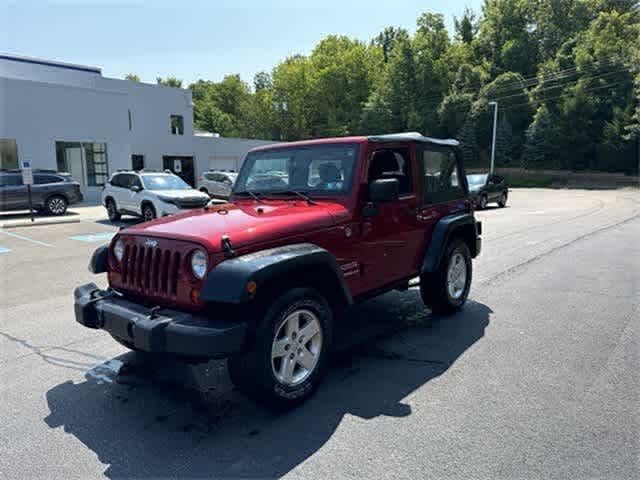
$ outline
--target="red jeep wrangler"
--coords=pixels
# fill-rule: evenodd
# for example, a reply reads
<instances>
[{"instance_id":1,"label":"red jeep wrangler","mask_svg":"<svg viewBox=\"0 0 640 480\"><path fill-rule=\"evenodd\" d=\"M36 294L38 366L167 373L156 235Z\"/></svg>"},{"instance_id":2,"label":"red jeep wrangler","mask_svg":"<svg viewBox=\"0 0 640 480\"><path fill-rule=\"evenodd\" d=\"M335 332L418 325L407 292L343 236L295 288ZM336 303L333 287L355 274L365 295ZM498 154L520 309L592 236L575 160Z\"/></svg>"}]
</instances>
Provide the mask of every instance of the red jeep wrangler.
<instances>
[{"instance_id":1,"label":"red jeep wrangler","mask_svg":"<svg viewBox=\"0 0 640 480\"><path fill-rule=\"evenodd\" d=\"M230 376L238 388L250 396L286 408L308 397L320 381L328 363L334 321L342 308L392 289L407 289L410 280L419 277L422 300L435 312L449 313L461 307L468 296L472 274L472 260L480 251L481 222L475 221L457 141L427 138L415 133L362 137L333 138L272 145L252 150L247 156L228 203L155 220L121 230L108 245L98 248L91 257L90 270L95 273L107 272L110 288L100 291L93 282L75 289L75 317L83 326L106 330L120 343L134 350L174 355L194 361L228 357Z\"/></svg>"}]
</instances>

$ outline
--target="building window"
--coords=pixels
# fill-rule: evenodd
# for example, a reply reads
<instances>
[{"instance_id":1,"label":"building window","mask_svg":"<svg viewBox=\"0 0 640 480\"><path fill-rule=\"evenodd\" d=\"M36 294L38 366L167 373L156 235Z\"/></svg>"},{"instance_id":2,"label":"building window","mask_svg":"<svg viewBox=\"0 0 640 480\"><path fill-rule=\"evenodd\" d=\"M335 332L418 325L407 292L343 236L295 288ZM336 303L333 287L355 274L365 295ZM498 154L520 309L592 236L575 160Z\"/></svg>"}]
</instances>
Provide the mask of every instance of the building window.
<instances>
[{"instance_id":1,"label":"building window","mask_svg":"<svg viewBox=\"0 0 640 480\"><path fill-rule=\"evenodd\" d=\"M132 166L132 170L137 171L142 170L144 167L144 155L136 154L132 154L131 157Z\"/></svg>"},{"instance_id":2,"label":"building window","mask_svg":"<svg viewBox=\"0 0 640 480\"><path fill-rule=\"evenodd\" d=\"M132 129L132 116L130 108L128 111L128 126L130 132Z\"/></svg>"},{"instance_id":3,"label":"building window","mask_svg":"<svg viewBox=\"0 0 640 480\"><path fill-rule=\"evenodd\" d=\"M184 133L184 127L183 116L181 115L172 115L170 116L171 128L171 133L174 135L183 135Z\"/></svg>"},{"instance_id":4,"label":"building window","mask_svg":"<svg viewBox=\"0 0 640 480\"><path fill-rule=\"evenodd\" d=\"M15 139L0 139L0 169L11 169L18 168L18 164L17 145Z\"/></svg>"},{"instance_id":5,"label":"building window","mask_svg":"<svg viewBox=\"0 0 640 480\"><path fill-rule=\"evenodd\" d=\"M58 171L68 172L72 174L76 180L80 180L82 184L86 178L86 185L91 186L103 186L106 182L108 178L107 147L105 143L56 142L56 158Z\"/></svg>"}]
</instances>

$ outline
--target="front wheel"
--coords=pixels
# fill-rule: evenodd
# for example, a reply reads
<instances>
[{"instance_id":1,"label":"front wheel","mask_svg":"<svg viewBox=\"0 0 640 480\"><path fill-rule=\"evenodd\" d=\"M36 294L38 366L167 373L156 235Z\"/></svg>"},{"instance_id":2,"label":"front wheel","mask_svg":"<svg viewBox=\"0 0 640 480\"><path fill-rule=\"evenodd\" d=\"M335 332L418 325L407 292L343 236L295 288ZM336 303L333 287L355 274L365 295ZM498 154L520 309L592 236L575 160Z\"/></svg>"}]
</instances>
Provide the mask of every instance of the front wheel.
<instances>
[{"instance_id":1,"label":"front wheel","mask_svg":"<svg viewBox=\"0 0 640 480\"><path fill-rule=\"evenodd\" d=\"M239 390L254 400L280 410L289 409L301 403L312 394L320 382L326 369L332 339L332 312L326 300L316 290L309 288L295 288L285 293L272 303L263 319L258 323L252 345L248 351L231 357L228 364L231 379Z\"/></svg>"},{"instance_id":2,"label":"front wheel","mask_svg":"<svg viewBox=\"0 0 640 480\"><path fill-rule=\"evenodd\" d=\"M145 222L150 221L156 218L156 212L154 208L151 204L144 204L142 208L142 215Z\"/></svg>"},{"instance_id":3,"label":"front wheel","mask_svg":"<svg viewBox=\"0 0 640 480\"><path fill-rule=\"evenodd\" d=\"M461 308L468 296L472 277L472 264L470 252L468 246L461 239L456 239L448 245L444 256L437 271L423 274L420 280L420 292L425 305L437 314L450 314Z\"/></svg>"},{"instance_id":4,"label":"front wheel","mask_svg":"<svg viewBox=\"0 0 640 480\"><path fill-rule=\"evenodd\" d=\"M112 222L119 221L121 218L121 216L117 209L115 202L111 199L106 200L106 206L108 217L108 219Z\"/></svg>"},{"instance_id":5,"label":"front wheel","mask_svg":"<svg viewBox=\"0 0 640 480\"><path fill-rule=\"evenodd\" d=\"M500 208L504 208L506 206L507 202L507 193L505 192L503 192L500 197L498 204Z\"/></svg>"}]
</instances>

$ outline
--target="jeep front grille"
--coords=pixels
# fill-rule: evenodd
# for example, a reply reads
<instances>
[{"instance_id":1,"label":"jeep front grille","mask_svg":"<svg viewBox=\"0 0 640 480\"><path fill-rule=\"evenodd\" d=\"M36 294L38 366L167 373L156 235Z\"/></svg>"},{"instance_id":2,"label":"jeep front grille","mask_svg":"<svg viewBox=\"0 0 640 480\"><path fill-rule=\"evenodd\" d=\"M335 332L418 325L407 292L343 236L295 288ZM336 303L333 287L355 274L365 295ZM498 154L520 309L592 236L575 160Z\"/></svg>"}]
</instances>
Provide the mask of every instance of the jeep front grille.
<instances>
[{"instance_id":1,"label":"jeep front grille","mask_svg":"<svg viewBox=\"0 0 640 480\"><path fill-rule=\"evenodd\" d=\"M126 245L121 265L121 279L123 287L149 295L177 296L178 282L181 266L181 256L179 252L135 244L133 245Z\"/></svg>"}]
</instances>

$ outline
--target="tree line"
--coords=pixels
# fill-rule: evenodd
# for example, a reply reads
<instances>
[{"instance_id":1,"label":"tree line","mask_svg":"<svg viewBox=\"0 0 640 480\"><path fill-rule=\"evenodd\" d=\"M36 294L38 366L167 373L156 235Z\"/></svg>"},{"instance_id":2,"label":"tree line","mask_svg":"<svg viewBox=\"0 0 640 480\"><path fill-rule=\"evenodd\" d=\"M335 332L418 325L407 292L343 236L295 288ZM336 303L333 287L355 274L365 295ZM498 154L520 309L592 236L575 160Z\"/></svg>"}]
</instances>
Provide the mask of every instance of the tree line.
<instances>
[{"instance_id":1,"label":"tree line","mask_svg":"<svg viewBox=\"0 0 640 480\"><path fill-rule=\"evenodd\" d=\"M640 12L637 0L485 0L479 15L467 8L454 22L453 36L446 29L443 14L427 12L419 16L414 34L402 28L388 27L367 42L333 34L321 40L309 55L295 55L283 60L270 71L256 74L251 85L236 75L228 75L218 82L199 80L189 86L193 95L195 128L229 137L246 137L289 141L316 137L413 131L436 137L454 137L461 141L466 162L473 166L487 165L493 125L493 104L498 102L496 165L530 168L579 169L637 172L640 128ZM156 80L168 86L182 86L182 82L174 77Z\"/></svg>"}]
</instances>

